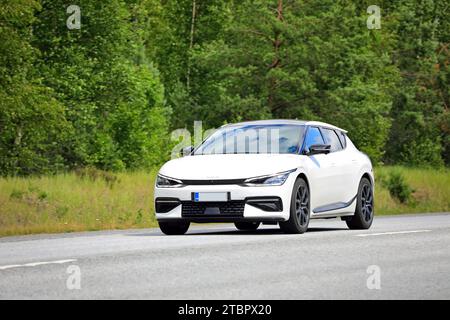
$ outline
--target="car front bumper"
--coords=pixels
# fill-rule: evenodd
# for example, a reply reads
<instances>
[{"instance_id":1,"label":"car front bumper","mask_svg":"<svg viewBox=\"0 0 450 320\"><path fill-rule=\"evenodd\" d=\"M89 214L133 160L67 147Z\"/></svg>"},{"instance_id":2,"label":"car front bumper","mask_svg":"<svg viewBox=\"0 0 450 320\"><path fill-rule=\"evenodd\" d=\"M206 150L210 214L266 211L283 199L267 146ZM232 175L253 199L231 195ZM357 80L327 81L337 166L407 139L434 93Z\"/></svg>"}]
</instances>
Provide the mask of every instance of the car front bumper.
<instances>
[{"instance_id":1,"label":"car front bumper","mask_svg":"<svg viewBox=\"0 0 450 320\"><path fill-rule=\"evenodd\" d=\"M182 220L194 222L234 222L243 221L276 222L288 220L290 215L290 206L292 190L296 177L293 172L282 186L264 186L250 187L238 185L190 185L179 188L163 188L155 187L155 207L156 217L158 221ZM228 202L195 202L192 195L196 192L224 192L228 193Z\"/></svg>"}]
</instances>

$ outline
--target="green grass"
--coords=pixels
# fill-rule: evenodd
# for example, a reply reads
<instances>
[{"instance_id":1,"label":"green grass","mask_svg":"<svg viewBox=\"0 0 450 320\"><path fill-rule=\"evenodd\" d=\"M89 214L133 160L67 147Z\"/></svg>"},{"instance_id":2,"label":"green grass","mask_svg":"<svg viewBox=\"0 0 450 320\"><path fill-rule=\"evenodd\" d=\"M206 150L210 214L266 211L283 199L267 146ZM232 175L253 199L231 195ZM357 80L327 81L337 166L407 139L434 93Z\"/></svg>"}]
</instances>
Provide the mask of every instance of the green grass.
<instances>
[{"instance_id":1,"label":"green grass","mask_svg":"<svg viewBox=\"0 0 450 320\"><path fill-rule=\"evenodd\" d=\"M438 212L450 212L450 171L448 168L436 169L425 169L398 167L377 167L375 170L376 183L375 198L376 215L411 213ZM395 171L401 173L404 177L406 182L414 191L412 195L412 199L408 203L404 204L392 197L383 182L390 174Z\"/></svg>"},{"instance_id":2,"label":"green grass","mask_svg":"<svg viewBox=\"0 0 450 320\"><path fill-rule=\"evenodd\" d=\"M45 177L0 179L0 236L23 234L64 232L92 230L149 227L157 226L154 216L153 199L154 172L136 172L134 173L123 173L115 175L108 174L107 178L92 176L83 177L75 173Z\"/></svg>"},{"instance_id":3,"label":"green grass","mask_svg":"<svg viewBox=\"0 0 450 320\"><path fill-rule=\"evenodd\" d=\"M133 172L112 174L94 171L78 172L54 176L25 178L0 178L0 236L24 234L65 232L110 229L140 228L153 227L157 225L154 215L153 200L153 189L155 172ZM427 212L437 212L450 211L450 169L437 170L396 167L377 167L375 173L377 181L375 195L376 215ZM393 171L400 171L411 188L415 190L409 203L403 204L393 198L382 182Z\"/></svg>"}]
</instances>

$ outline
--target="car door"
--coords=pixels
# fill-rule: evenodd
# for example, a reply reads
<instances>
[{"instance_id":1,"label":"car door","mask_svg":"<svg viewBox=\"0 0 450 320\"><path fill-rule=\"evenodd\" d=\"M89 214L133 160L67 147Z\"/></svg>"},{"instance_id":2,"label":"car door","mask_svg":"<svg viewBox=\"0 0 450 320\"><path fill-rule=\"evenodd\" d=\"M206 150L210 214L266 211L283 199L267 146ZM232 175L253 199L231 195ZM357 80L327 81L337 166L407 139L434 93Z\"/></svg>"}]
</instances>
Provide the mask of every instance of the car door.
<instances>
[{"instance_id":1,"label":"car door","mask_svg":"<svg viewBox=\"0 0 450 320\"><path fill-rule=\"evenodd\" d=\"M333 203L347 203L355 196L350 194L352 189L352 184L354 172L351 160L346 153L336 130L330 128L322 127L321 131L325 140L325 143L331 145L330 152L328 155L331 167L334 168L330 178L337 187L332 197L333 199Z\"/></svg>"},{"instance_id":2,"label":"car door","mask_svg":"<svg viewBox=\"0 0 450 320\"><path fill-rule=\"evenodd\" d=\"M314 209L320 207L327 205L335 201L335 194L337 186L336 183L336 179L333 179L334 173L333 160L332 162L328 154L317 154L315 155L308 155L305 164L306 170L308 171L311 197L311 210L314 214ZM326 144L319 127L311 126L307 129L303 150L309 150L310 147L315 144Z\"/></svg>"},{"instance_id":3,"label":"car door","mask_svg":"<svg viewBox=\"0 0 450 320\"><path fill-rule=\"evenodd\" d=\"M345 190L347 191L346 196L348 198L356 197L361 177L361 171L364 164L364 160L360 152L356 148L350 139L342 132L338 132L341 142L344 148L343 153L343 157L345 157L348 175L346 177L348 180L350 186Z\"/></svg>"}]
</instances>

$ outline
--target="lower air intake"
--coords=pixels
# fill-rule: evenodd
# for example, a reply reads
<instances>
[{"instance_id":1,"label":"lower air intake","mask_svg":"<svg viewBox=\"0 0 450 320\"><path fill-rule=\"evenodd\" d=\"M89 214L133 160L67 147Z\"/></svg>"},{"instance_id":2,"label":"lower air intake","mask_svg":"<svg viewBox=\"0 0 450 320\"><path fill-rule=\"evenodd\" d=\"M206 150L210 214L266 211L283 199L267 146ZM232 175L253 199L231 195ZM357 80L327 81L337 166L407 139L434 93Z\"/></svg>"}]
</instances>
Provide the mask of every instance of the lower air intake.
<instances>
[{"instance_id":1,"label":"lower air intake","mask_svg":"<svg viewBox=\"0 0 450 320\"><path fill-rule=\"evenodd\" d=\"M186 201L182 203L182 217L194 217L203 216L201 217L215 216L219 215L225 217L236 217L243 216L245 204L245 201L239 201L217 202L200 202Z\"/></svg>"}]
</instances>

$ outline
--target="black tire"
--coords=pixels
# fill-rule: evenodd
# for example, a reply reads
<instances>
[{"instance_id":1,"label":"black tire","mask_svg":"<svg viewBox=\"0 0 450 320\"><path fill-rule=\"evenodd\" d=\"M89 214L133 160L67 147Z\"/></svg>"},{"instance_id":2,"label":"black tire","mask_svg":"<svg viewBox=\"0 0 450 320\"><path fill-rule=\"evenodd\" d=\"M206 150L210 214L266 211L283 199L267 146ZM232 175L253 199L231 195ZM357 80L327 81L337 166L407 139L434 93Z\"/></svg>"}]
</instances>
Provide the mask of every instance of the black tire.
<instances>
[{"instance_id":1,"label":"black tire","mask_svg":"<svg viewBox=\"0 0 450 320\"><path fill-rule=\"evenodd\" d=\"M260 223L258 222L234 222L235 226L238 230L245 231L254 231L259 227Z\"/></svg>"},{"instance_id":2,"label":"black tire","mask_svg":"<svg viewBox=\"0 0 450 320\"><path fill-rule=\"evenodd\" d=\"M158 222L159 224L160 229L164 234L169 235L182 235L186 233L189 228L190 224L190 222L182 221L176 221L172 222Z\"/></svg>"},{"instance_id":3,"label":"black tire","mask_svg":"<svg viewBox=\"0 0 450 320\"><path fill-rule=\"evenodd\" d=\"M288 221L282 222L279 223L281 229L284 233L295 234L301 234L306 232L308 228L310 217L310 194L308 186L306 182L302 178L298 178L294 185L292 194L291 198L290 213L290 217Z\"/></svg>"},{"instance_id":4,"label":"black tire","mask_svg":"<svg viewBox=\"0 0 450 320\"><path fill-rule=\"evenodd\" d=\"M357 199L357 203L355 213L355 215L346 219L346 223L349 228L353 230L369 229L372 224L374 216L374 206L373 187L370 181L366 178L362 178L359 185Z\"/></svg>"}]
</instances>

